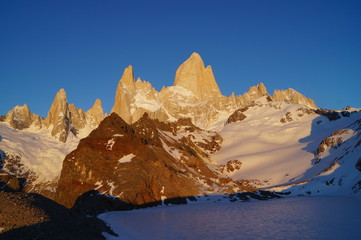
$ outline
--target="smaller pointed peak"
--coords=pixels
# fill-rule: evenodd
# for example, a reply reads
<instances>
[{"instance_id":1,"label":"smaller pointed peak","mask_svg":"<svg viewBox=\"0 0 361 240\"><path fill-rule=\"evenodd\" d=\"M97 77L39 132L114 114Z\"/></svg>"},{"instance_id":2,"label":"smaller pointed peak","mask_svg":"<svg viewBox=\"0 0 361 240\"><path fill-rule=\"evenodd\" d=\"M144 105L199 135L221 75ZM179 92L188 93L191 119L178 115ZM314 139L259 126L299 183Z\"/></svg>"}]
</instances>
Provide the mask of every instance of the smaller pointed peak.
<instances>
[{"instance_id":1,"label":"smaller pointed peak","mask_svg":"<svg viewBox=\"0 0 361 240\"><path fill-rule=\"evenodd\" d=\"M127 65L129 66L125 68L124 72L128 72L133 73L133 69L132 65ZM123 74L124 74L124 73L123 72Z\"/></svg>"},{"instance_id":2,"label":"smaller pointed peak","mask_svg":"<svg viewBox=\"0 0 361 240\"><path fill-rule=\"evenodd\" d=\"M97 98L94 103L92 107L90 108L93 109L101 109L101 111L103 111L102 108L102 103L100 99L98 98Z\"/></svg>"},{"instance_id":3,"label":"smaller pointed peak","mask_svg":"<svg viewBox=\"0 0 361 240\"><path fill-rule=\"evenodd\" d=\"M125 86L130 87L134 87L134 75L133 68L130 64L128 67L126 67L120 80L121 83Z\"/></svg>"},{"instance_id":4,"label":"smaller pointed peak","mask_svg":"<svg viewBox=\"0 0 361 240\"><path fill-rule=\"evenodd\" d=\"M101 122L100 121L104 119L104 114L101 101L100 99L96 99L93 105L86 113L88 117L89 118L93 118L93 122L94 120L96 125L97 125Z\"/></svg>"},{"instance_id":5,"label":"smaller pointed peak","mask_svg":"<svg viewBox=\"0 0 361 240\"><path fill-rule=\"evenodd\" d=\"M101 106L102 104L100 99L98 98L97 98L94 103L94 106Z\"/></svg>"},{"instance_id":6,"label":"smaller pointed peak","mask_svg":"<svg viewBox=\"0 0 361 240\"><path fill-rule=\"evenodd\" d=\"M25 105L20 106L22 105L17 105L12 109L15 110L25 110L23 109L28 110L29 110L29 108L27 104L23 104Z\"/></svg>"},{"instance_id":7,"label":"smaller pointed peak","mask_svg":"<svg viewBox=\"0 0 361 240\"><path fill-rule=\"evenodd\" d=\"M62 95L66 95L66 92L64 88L62 88L56 93Z\"/></svg>"},{"instance_id":8,"label":"smaller pointed peak","mask_svg":"<svg viewBox=\"0 0 361 240\"><path fill-rule=\"evenodd\" d=\"M260 82L257 86L258 90L260 91L262 95L264 95L268 94L268 92L264 84L265 83Z\"/></svg>"},{"instance_id":9,"label":"smaller pointed peak","mask_svg":"<svg viewBox=\"0 0 361 240\"><path fill-rule=\"evenodd\" d=\"M63 89L65 88L61 88L56 94L54 101L56 99L65 99L66 101L66 91Z\"/></svg>"},{"instance_id":10,"label":"smaller pointed peak","mask_svg":"<svg viewBox=\"0 0 361 240\"><path fill-rule=\"evenodd\" d=\"M204 66L204 65L203 61L201 57L198 53L194 52L193 52L189 58L188 58L186 62L196 62L201 64L202 66L203 68Z\"/></svg>"},{"instance_id":11,"label":"smaller pointed peak","mask_svg":"<svg viewBox=\"0 0 361 240\"><path fill-rule=\"evenodd\" d=\"M190 57L191 58L201 58L199 54L197 52L193 52Z\"/></svg>"},{"instance_id":12,"label":"smaller pointed peak","mask_svg":"<svg viewBox=\"0 0 361 240\"><path fill-rule=\"evenodd\" d=\"M268 94L267 90L264 84L262 82L260 83L255 86L250 87L248 93L248 94L255 95L263 96Z\"/></svg>"},{"instance_id":13,"label":"smaller pointed peak","mask_svg":"<svg viewBox=\"0 0 361 240\"><path fill-rule=\"evenodd\" d=\"M17 105L6 114L9 115L13 113L14 112L30 112L30 110L28 106L26 105L28 104L23 104L25 105Z\"/></svg>"}]
</instances>

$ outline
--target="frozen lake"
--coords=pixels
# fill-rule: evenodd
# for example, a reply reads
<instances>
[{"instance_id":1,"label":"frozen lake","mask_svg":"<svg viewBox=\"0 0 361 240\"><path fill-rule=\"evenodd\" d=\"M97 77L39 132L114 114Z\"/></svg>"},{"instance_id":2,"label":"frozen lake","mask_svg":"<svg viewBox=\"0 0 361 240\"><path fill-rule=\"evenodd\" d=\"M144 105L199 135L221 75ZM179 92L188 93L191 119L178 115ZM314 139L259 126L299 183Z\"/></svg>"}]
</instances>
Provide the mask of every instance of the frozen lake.
<instances>
[{"instance_id":1,"label":"frozen lake","mask_svg":"<svg viewBox=\"0 0 361 240\"><path fill-rule=\"evenodd\" d=\"M113 212L102 214L100 218L108 222L114 231L120 235L120 239L130 240L137 239L157 240L164 239L198 239L220 239L224 240L233 239L313 239L361 239L361 197L298 197L264 201L240 202L228 203L224 202L214 203L203 203L184 205L165 206L125 212ZM119 239L110 237L107 239Z\"/></svg>"}]
</instances>

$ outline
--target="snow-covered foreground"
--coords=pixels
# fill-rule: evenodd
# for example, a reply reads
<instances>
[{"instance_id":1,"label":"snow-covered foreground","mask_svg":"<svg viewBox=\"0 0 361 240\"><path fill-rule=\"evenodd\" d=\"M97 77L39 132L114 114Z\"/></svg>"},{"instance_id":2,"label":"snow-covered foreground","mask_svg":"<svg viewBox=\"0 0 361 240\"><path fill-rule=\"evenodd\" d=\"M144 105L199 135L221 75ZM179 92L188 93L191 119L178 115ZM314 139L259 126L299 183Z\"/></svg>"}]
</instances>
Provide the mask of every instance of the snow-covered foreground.
<instances>
[{"instance_id":1,"label":"snow-covered foreground","mask_svg":"<svg viewBox=\"0 0 361 240\"><path fill-rule=\"evenodd\" d=\"M297 197L265 201L239 202L230 203L222 202L158 207L124 212L110 212L98 216L108 223L114 231L119 234L119 238L107 236L108 240L117 239L133 240L140 239L156 240L163 239L198 239L220 239L224 240L231 239L316 239L360 239L359 228L361 221L361 197Z\"/></svg>"}]
</instances>

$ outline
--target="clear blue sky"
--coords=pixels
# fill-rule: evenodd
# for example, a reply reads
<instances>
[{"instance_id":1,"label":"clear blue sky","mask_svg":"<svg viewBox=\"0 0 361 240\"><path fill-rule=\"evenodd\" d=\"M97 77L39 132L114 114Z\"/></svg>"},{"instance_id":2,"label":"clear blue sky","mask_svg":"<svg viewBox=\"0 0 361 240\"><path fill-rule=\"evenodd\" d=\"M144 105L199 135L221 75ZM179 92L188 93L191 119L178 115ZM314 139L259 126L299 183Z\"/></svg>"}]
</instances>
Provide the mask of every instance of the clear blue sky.
<instances>
[{"instance_id":1,"label":"clear blue sky","mask_svg":"<svg viewBox=\"0 0 361 240\"><path fill-rule=\"evenodd\" d=\"M347 105L361 108L361 1L278 0L190 1L173 1L67 0L35 1L2 0L0 4L0 79L1 83L0 106L0 115L4 115L16 105L28 104L31 110L45 118L58 89L64 88L67 93L68 101L85 110L91 107L96 98L101 98L105 112L109 112L113 104L116 87L125 67L133 65L136 77L149 81L158 91L163 86L172 86L176 68L194 52L199 52L206 65L211 65L222 94L229 96L233 90L236 94L243 94L251 86L263 82L271 94L274 89L292 88L315 100L319 107L330 109L340 109Z\"/></svg>"}]
</instances>

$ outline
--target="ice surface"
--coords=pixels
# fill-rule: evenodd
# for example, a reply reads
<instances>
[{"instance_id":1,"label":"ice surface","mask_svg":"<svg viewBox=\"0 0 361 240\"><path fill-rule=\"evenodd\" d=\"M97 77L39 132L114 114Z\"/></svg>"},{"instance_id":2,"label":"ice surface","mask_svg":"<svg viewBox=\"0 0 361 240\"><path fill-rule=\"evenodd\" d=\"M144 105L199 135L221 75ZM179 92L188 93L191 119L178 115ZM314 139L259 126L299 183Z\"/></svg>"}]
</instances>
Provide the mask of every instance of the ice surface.
<instances>
[{"instance_id":1,"label":"ice surface","mask_svg":"<svg viewBox=\"0 0 361 240\"><path fill-rule=\"evenodd\" d=\"M107 222L115 232L119 233L119 238L107 236L107 239L122 239L131 240L146 239L150 240L163 239L181 240L186 239L220 239L224 240L231 239L316 239L359 239L359 227L361 223L361 197L350 198L344 197L299 197L265 201L240 202L228 203L224 202L218 203L208 203L185 205L167 206L122 212L110 212L98 216Z\"/></svg>"}]
</instances>

